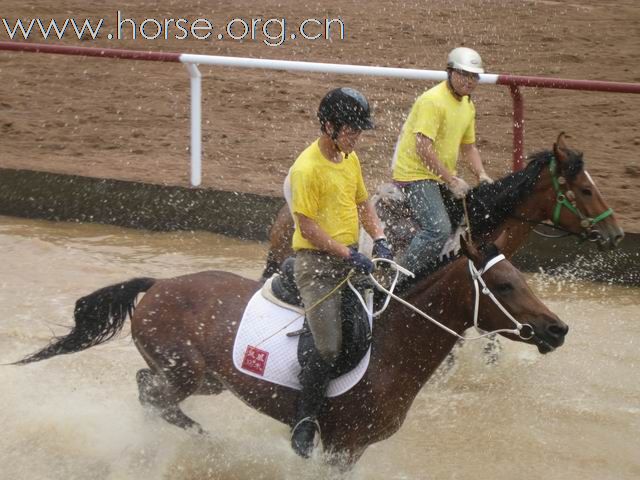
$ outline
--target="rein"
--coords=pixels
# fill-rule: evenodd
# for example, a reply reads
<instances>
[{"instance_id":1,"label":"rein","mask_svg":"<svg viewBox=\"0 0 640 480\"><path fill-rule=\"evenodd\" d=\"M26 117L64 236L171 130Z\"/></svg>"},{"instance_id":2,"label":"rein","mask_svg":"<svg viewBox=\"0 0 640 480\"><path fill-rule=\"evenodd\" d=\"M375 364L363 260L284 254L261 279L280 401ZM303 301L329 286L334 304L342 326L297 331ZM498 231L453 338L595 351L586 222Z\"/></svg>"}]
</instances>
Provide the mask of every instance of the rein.
<instances>
[{"instance_id":1,"label":"rein","mask_svg":"<svg viewBox=\"0 0 640 480\"><path fill-rule=\"evenodd\" d=\"M558 225L554 225L543 221L538 221L530 220L524 217L514 215L510 215L510 218L512 218L528 224L534 225L533 232L542 237L547 238L564 238L570 236L576 236L580 238L584 238L584 234L575 233L562 227ZM546 234L536 229L536 227L540 226L544 226L562 232L558 235L554 235Z\"/></svg>"},{"instance_id":2,"label":"rein","mask_svg":"<svg viewBox=\"0 0 640 480\"><path fill-rule=\"evenodd\" d=\"M461 339L470 340L478 340L496 333L510 333L515 335L524 340L529 340L535 336L533 328L530 324L522 324L515 319L499 301L493 294L487 286L482 276L485 273L496 264L505 259L504 255L500 254L489 261L484 268L478 270L470 259L468 260L469 268L475 291L474 314L473 324L479 331L485 331L478 326L480 291L479 285L482 285L482 294L487 295L498 308L503 312L506 317L514 323L516 329L499 329L473 337L464 337L427 314L408 302L394 294L393 291L400 272L413 276L413 274L393 261L384 259L373 259L374 263L382 261L388 263L396 269L396 276L389 290L384 287L369 273L369 278L378 289L387 295L387 299L383 307L380 311L373 313L373 316L378 316L387 306L390 298L392 298L409 308L447 332ZM531 331L529 335L523 334L525 328ZM358 296L366 311L364 300L358 295ZM350 288L355 289L349 282Z\"/></svg>"}]
</instances>

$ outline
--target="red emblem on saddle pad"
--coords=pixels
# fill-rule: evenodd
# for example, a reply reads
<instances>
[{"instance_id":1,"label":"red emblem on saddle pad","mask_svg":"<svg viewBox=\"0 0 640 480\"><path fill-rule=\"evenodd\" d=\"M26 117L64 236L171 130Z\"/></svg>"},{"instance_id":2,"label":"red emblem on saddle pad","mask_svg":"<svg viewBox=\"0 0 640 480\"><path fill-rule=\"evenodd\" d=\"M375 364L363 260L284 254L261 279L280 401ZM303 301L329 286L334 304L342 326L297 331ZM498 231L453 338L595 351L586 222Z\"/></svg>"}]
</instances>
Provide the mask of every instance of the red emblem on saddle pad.
<instances>
[{"instance_id":1,"label":"red emblem on saddle pad","mask_svg":"<svg viewBox=\"0 0 640 480\"><path fill-rule=\"evenodd\" d=\"M242 364L242 368L253 373L263 376L265 371L269 352L257 348L250 345L248 345L245 352Z\"/></svg>"}]
</instances>

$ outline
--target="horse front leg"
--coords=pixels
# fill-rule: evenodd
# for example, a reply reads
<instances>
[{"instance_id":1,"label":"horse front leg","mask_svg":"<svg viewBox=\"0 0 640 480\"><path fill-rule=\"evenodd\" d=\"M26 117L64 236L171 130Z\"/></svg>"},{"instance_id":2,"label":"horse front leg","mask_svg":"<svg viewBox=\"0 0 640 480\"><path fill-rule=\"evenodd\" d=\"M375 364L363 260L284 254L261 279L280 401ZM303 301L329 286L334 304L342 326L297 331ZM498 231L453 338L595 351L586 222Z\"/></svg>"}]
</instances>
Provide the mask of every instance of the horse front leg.
<instances>
[{"instance_id":1,"label":"horse front leg","mask_svg":"<svg viewBox=\"0 0 640 480\"><path fill-rule=\"evenodd\" d=\"M344 441L330 441L325 444L323 440L324 452L324 461L334 470L341 475L345 475L351 471L357 462L365 452L367 445L359 445L354 442Z\"/></svg>"}]
</instances>

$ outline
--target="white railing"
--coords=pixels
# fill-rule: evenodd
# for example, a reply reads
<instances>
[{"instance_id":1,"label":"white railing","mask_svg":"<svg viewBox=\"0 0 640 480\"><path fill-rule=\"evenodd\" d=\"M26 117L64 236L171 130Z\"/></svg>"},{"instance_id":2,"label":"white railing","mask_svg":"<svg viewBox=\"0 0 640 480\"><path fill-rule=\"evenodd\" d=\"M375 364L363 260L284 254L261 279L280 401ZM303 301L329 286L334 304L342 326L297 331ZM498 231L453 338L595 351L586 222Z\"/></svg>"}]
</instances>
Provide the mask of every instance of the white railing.
<instances>
[{"instance_id":1,"label":"white railing","mask_svg":"<svg viewBox=\"0 0 640 480\"><path fill-rule=\"evenodd\" d=\"M0 42L0 50L70 55L137 60L171 62L180 62L186 64L190 78L191 92L191 130L190 153L191 157L190 180L192 186L200 186L202 177L201 112L201 75L197 65L210 65L241 68L251 68L319 73L326 73L365 76L374 76L420 80L441 81L447 78L446 71L308 62L189 54L66 46L13 42ZM522 76L487 74L481 74L479 83L488 84L496 84L509 86L514 104L513 127L514 133L513 170L521 168L523 164L524 136L524 106L520 86L627 93L640 93L640 83L629 83Z\"/></svg>"}]
</instances>

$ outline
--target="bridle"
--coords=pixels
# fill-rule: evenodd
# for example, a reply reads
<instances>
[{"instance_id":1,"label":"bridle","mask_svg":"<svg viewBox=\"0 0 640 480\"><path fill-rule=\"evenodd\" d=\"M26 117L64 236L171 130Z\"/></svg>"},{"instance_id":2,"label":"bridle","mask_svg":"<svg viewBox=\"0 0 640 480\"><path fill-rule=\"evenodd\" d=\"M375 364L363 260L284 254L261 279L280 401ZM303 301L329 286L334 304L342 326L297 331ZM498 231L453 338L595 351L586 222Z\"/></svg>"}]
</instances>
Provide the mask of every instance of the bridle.
<instances>
[{"instance_id":1,"label":"bridle","mask_svg":"<svg viewBox=\"0 0 640 480\"><path fill-rule=\"evenodd\" d=\"M598 215L594 218L589 217L582 212L575 201L575 194L569 187L566 178L558 173L556 157L552 157L549 166L552 184L556 195L556 203L552 215L552 220L554 227L559 228L560 216L564 207L580 219L580 224L584 231L580 236L585 240L594 241L600 240L600 233L592 229L595 225L613 214L613 209L609 208ZM561 189L564 184L566 187L564 191Z\"/></svg>"},{"instance_id":2,"label":"bridle","mask_svg":"<svg viewBox=\"0 0 640 480\"><path fill-rule=\"evenodd\" d=\"M477 330L482 330L478 324L479 310L480 290L479 286L482 285L482 294L487 295L502 312L509 319L515 324L516 328L512 330L506 329L502 329L491 332L482 336L490 335L496 333L511 333L516 335L523 340L531 340L535 335L533 328L530 324L522 324L515 319L498 300L490 290L482 277L490 268L501 261L506 259L503 254L499 254L487 262L487 263L482 269L478 270L469 258L469 269L474 285L475 292L474 313L474 325ZM523 334L523 330L526 326L531 333L527 336Z\"/></svg>"},{"instance_id":3,"label":"bridle","mask_svg":"<svg viewBox=\"0 0 640 480\"><path fill-rule=\"evenodd\" d=\"M600 241L602 237L599 232L593 229L595 225L613 214L613 209L609 208L594 218L590 218L581 211L575 201L575 193L568 188L562 191L562 185L567 185L567 181L565 177L557 174L557 163L555 157L552 156L549 166L550 175L552 184L555 194L556 203L552 212L552 224L541 221L536 221L514 215L510 216L522 222L529 223L534 225L533 231L538 235L547 238L562 238L571 235L579 237L583 241L588 240L594 242ZM560 226L560 216L563 208L567 209L580 219L580 224L584 231L578 234ZM543 233L534 227L542 225L563 232L561 235L554 235Z\"/></svg>"}]
</instances>

